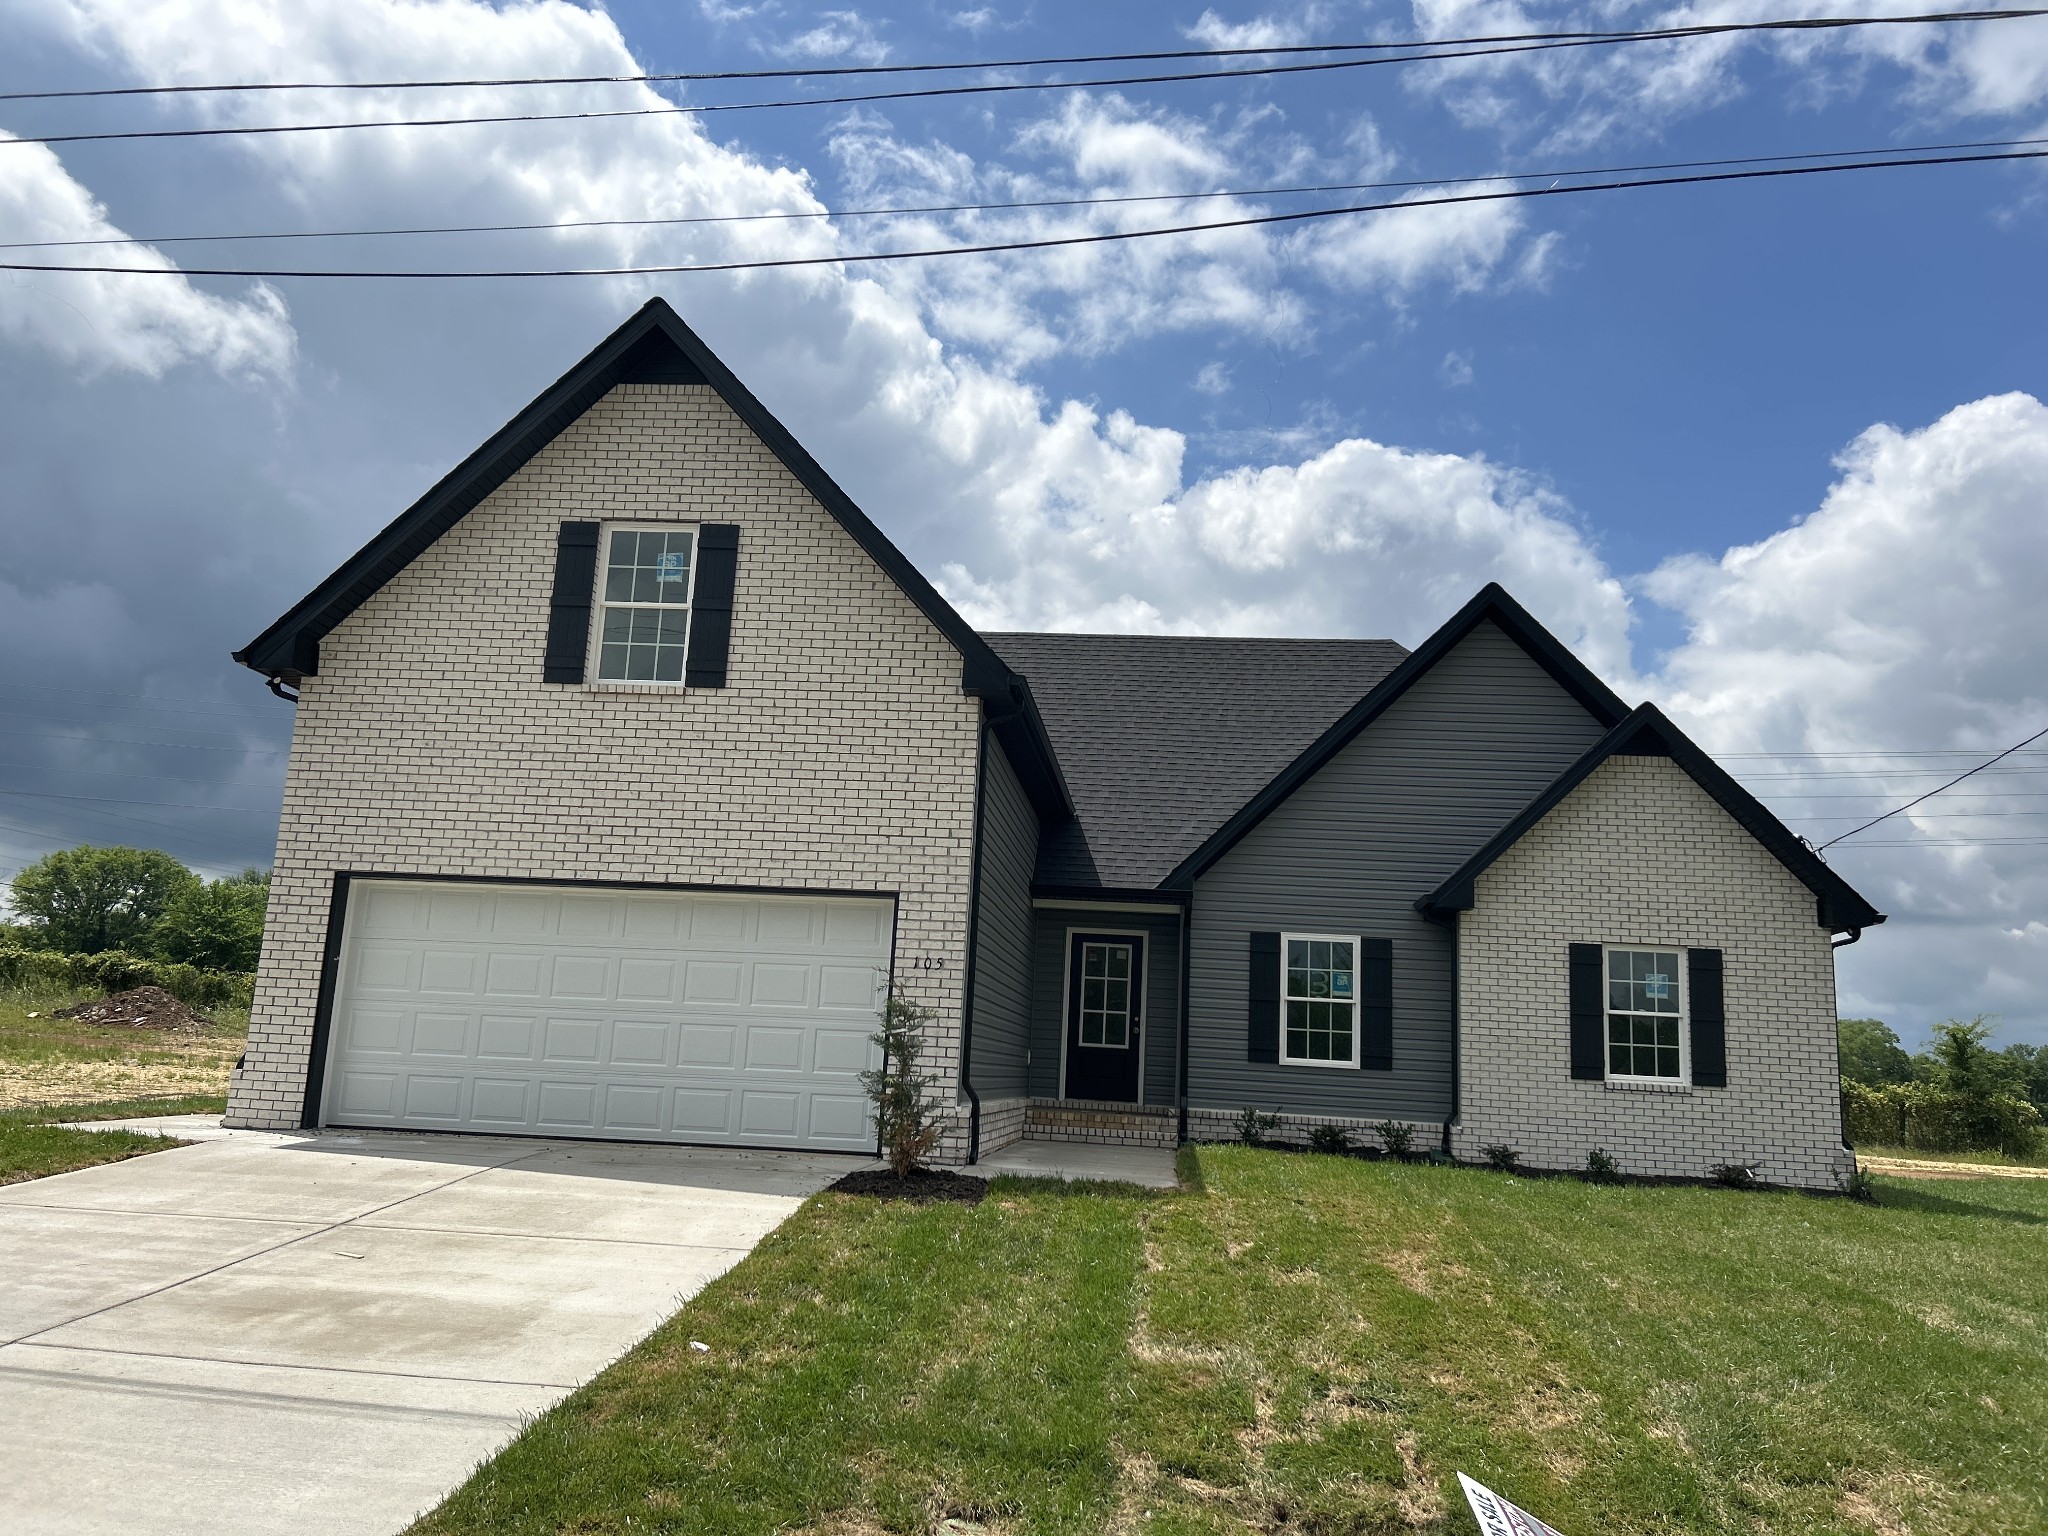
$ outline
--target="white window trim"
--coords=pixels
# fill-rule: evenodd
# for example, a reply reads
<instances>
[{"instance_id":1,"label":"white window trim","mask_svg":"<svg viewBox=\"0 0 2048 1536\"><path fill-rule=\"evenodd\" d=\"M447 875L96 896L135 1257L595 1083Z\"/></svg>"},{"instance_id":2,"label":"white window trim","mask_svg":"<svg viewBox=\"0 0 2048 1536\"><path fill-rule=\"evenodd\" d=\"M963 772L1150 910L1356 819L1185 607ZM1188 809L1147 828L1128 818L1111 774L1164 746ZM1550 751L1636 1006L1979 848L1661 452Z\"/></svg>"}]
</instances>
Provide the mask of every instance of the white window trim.
<instances>
[{"instance_id":1,"label":"white window trim","mask_svg":"<svg viewBox=\"0 0 2048 1536\"><path fill-rule=\"evenodd\" d=\"M1277 1060L1280 1065L1343 1070L1361 1070L1362 999L1358 996L1362 971L1362 937L1356 934L1284 932L1280 935L1278 993L1279 997L1278 1044ZM1350 943L1353 947L1353 996L1349 1001L1352 1011L1351 1056L1348 1061L1290 1057L1287 1047L1289 1001L1338 1001L1334 999L1290 999L1288 988L1288 964L1289 944L1294 941L1318 941Z\"/></svg>"},{"instance_id":2,"label":"white window trim","mask_svg":"<svg viewBox=\"0 0 2048 1536\"><path fill-rule=\"evenodd\" d=\"M1686 945L1657 942L1602 945L1601 1041L1603 1076L1607 1082L1628 1087L1652 1087L1672 1090L1691 1087L1689 992ZM1673 979L1678 991L1678 1027L1679 1075L1675 1078L1612 1072L1611 1066L1611 1009L1608 1004L1608 986L1611 973L1610 957L1614 952L1631 953L1659 952L1676 954L1678 960Z\"/></svg>"},{"instance_id":3,"label":"white window trim","mask_svg":"<svg viewBox=\"0 0 2048 1536\"><path fill-rule=\"evenodd\" d=\"M693 521L637 521L601 522L585 666L586 686L597 690L628 692L681 692L687 688L687 661L690 633L695 617L694 588L701 558L700 523ZM686 530L691 536L690 576L685 601L685 677L670 681L647 679L603 679L600 674L606 579L613 534L622 531L651 531L669 533Z\"/></svg>"}]
</instances>

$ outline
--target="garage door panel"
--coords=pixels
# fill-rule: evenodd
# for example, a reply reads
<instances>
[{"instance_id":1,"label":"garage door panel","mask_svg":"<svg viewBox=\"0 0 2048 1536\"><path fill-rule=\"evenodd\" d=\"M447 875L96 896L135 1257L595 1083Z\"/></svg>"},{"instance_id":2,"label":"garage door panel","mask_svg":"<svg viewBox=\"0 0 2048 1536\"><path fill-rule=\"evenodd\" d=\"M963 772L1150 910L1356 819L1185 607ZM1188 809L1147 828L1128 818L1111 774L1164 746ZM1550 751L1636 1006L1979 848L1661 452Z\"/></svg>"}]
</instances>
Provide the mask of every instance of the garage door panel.
<instances>
[{"instance_id":1,"label":"garage door panel","mask_svg":"<svg viewBox=\"0 0 2048 1536\"><path fill-rule=\"evenodd\" d=\"M813 1146L860 1150L874 1145L869 1109L855 1078L871 1061L888 957L890 904L875 899L706 896L694 893L612 894L539 887L406 890L362 880L353 894L344 940L327 1116L342 1123L521 1133ZM541 1003L539 1008L491 1008L499 1001Z\"/></svg>"},{"instance_id":2,"label":"garage door panel","mask_svg":"<svg viewBox=\"0 0 2048 1536\"><path fill-rule=\"evenodd\" d=\"M618 970L618 1001L630 1003L670 1003L680 1001L676 994L677 968L675 961L627 957L620 960Z\"/></svg>"},{"instance_id":3,"label":"garage door panel","mask_svg":"<svg viewBox=\"0 0 2048 1536\"><path fill-rule=\"evenodd\" d=\"M478 1057L483 1060L498 1061L529 1061L534 1058L538 1036L538 1018L528 1015L483 1015L479 1024Z\"/></svg>"}]
</instances>

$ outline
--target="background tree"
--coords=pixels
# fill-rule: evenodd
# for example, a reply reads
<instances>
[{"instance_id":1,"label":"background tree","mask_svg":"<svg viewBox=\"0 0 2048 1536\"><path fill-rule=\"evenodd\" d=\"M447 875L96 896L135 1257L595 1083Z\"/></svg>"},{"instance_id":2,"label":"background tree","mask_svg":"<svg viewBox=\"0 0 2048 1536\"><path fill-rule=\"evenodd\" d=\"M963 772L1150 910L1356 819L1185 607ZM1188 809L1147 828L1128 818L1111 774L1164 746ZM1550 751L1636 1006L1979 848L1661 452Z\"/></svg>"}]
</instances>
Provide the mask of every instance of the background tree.
<instances>
[{"instance_id":1,"label":"background tree","mask_svg":"<svg viewBox=\"0 0 2048 1536\"><path fill-rule=\"evenodd\" d=\"M14 912L27 920L33 942L54 950L92 954L114 949L147 949L156 924L174 898L200 883L199 878L172 856L159 851L130 848L83 846L53 853L18 872L11 885Z\"/></svg>"},{"instance_id":2,"label":"background tree","mask_svg":"<svg viewBox=\"0 0 2048 1536\"><path fill-rule=\"evenodd\" d=\"M1874 1019L1839 1019L1838 1024L1840 1071L1843 1078L1873 1086L1910 1081L1914 1077L1912 1059L1904 1049L1896 1033L1881 1021Z\"/></svg>"},{"instance_id":3,"label":"background tree","mask_svg":"<svg viewBox=\"0 0 2048 1536\"><path fill-rule=\"evenodd\" d=\"M170 900L153 932L153 950L158 957L215 970L243 972L254 971L260 951L270 874L251 868L238 875L183 888Z\"/></svg>"}]
</instances>

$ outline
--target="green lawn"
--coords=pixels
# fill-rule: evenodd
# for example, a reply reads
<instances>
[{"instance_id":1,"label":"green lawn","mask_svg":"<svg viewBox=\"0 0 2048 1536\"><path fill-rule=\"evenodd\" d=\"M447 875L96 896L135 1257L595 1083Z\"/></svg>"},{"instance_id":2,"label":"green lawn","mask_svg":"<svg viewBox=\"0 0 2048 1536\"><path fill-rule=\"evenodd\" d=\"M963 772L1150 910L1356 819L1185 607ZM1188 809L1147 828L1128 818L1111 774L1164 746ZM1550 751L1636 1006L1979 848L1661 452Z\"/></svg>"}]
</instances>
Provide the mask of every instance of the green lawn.
<instances>
[{"instance_id":1,"label":"green lawn","mask_svg":"<svg viewBox=\"0 0 2048 1536\"><path fill-rule=\"evenodd\" d=\"M0 1186L119 1160L181 1144L162 1136L121 1131L91 1131L70 1129L55 1122L62 1120L110 1120L155 1115L217 1113L225 1111L225 1097L197 1095L171 1099L159 1098L80 1105L47 1106L33 1109L0 1110Z\"/></svg>"},{"instance_id":2,"label":"green lawn","mask_svg":"<svg viewBox=\"0 0 2048 1536\"><path fill-rule=\"evenodd\" d=\"M1007 1532L1472 1532L1452 1474L1468 1471L1576 1536L1616 1533L1951 1533L2048 1529L2048 1184L2013 1180L1878 1184L1878 1204L1722 1190L1622 1187L1222 1148L1183 1154L1198 1186L1173 1195L1000 1181L981 1207L910 1207L824 1194L617 1365L543 1417L416 1528L422 1533L809 1532L816 1536L943 1530L949 1517Z\"/></svg>"}]
</instances>

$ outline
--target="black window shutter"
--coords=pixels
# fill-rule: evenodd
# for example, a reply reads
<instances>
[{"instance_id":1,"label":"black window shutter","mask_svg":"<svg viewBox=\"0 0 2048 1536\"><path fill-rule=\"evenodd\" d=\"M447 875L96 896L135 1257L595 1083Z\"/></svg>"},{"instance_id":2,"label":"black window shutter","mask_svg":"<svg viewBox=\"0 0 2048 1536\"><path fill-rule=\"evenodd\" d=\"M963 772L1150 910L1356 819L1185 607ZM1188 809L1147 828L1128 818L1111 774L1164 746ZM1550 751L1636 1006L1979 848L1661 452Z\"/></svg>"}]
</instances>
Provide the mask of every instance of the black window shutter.
<instances>
[{"instance_id":1,"label":"black window shutter","mask_svg":"<svg viewBox=\"0 0 2048 1536\"><path fill-rule=\"evenodd\" d=\"M708 524L699 529L685 674L685 686L716 688L726 686L730 636L736 579L739 526Z\"/></svg>"},{"instance_id":2,"label":"black window shutter","mask_svg":"<svg viewBox=\"0 0 2048 1536\"><path fill-rule=\"evenodd\" d=\"M1690 1004L1691 1062L1693 1084L1702 1087L1727 1087L1723 977L1723 950L1707 948L1687 950L1687 982Z\"/></svg>"},{"instance_id":3,"label":"black window shutter","mask_svg":"<svg viewBox=\"0 0 2048 1536\"><path fill-rule=\"evenodd\" d=\"M1582 1080L1605 1080L1605 1067L1603 950L1599 944L1570 944L1569 950L1570 1076Z\"/></svg>"},{"instance_id":4,"label":"black window shutter","mask_svg":"<svg viewBox=\"0 0 2048 1536\"><path fill-rule=\"evenodd\" d=\"M558 532L557 552L544 659L544 681L548 683L581 684L585 678L600 529L600 524L592 520L561 523Z\"/></svg>"},{"instance_id":5,"label":"black window shutter","mask_svg":"<svg viewBox=\"0 0 2048 1536\"><path fill-rule=\"evenodd\" d=\"M1247 1059L1252 1062L1277 1063L1279 1054L1280 980L1280 934L1276 932L1252 932L1249 937Z\"/></svg>"},{"instance_id":6,"label":"black window shutter","mask_svg":"<svg viewBox=\"0 0 2048 1536\"><path fill-rule=\"evenodd\" d=\"M1359 983L1360 1062L1363 1069L1389 1071L1393 1068L1392 944L1390 940L1382 938L1364 938L1361 944Z\"/></svg>"}]
</instances>

